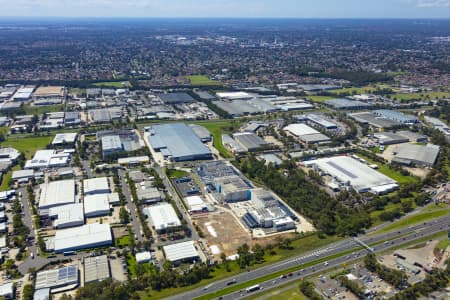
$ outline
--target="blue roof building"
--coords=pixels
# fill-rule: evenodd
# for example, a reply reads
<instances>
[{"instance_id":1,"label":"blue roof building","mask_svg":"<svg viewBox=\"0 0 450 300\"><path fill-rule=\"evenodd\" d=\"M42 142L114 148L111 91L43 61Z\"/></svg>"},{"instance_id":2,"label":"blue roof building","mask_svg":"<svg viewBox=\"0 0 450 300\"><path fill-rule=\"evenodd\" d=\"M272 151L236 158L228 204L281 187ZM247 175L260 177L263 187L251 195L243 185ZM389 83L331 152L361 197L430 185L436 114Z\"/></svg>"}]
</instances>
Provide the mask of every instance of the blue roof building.
<instances>
[{"instance_id":1,"label":"blue roof building","mask_svg":"<svg viewBox=\"0 0 450 300\"><path fill-rule=\"evenodd\" d=\"M418 123L418 119L414 116L410 115L407 115L397 111L391 110L381 109L383 110L376 110L373 112L377 115L386 119L392 120L403 124L413 124Z\"/></svg>"}]
</instances>

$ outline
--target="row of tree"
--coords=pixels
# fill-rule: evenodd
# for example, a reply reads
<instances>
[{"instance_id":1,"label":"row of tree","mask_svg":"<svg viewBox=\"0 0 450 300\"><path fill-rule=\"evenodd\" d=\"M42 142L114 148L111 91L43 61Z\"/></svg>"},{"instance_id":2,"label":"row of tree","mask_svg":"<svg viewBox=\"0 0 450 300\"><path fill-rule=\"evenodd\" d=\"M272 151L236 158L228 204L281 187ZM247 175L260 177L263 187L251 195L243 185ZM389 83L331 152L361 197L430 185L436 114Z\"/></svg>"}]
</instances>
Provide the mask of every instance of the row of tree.
<instances>
[{"instance_id":1,"label":"row of tree","mask_svg":"<svg viewBox=\"0 0 450 300\"><path fill-rule=\"evenodd\" d=\"M405 289L408 285L408 278L405 272L389 268L377 262L375 254L369 253L364 260L365 266L369 271L377 273L379 277L398 289Z\"/></svg>"}]
</instances>

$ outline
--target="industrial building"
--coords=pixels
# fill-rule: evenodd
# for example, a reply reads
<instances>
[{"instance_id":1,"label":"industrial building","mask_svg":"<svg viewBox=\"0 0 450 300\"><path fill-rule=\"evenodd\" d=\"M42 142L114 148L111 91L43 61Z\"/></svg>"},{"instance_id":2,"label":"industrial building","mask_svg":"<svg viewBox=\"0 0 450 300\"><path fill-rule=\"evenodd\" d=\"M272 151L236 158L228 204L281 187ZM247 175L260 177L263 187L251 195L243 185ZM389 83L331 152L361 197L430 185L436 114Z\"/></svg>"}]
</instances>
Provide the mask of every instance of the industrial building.
<instances>
[{"instance_id":1,"label":"industrial building","mask_svg":"<svg viewBox=\"0 0 450 300\"><path fill-rule=\"evenodd\" d=\"M71 265L63 267L56 269L48 270L37 272L35 282L35 290L50 288L52 294L55 293L73 289L78 286L79 282L79 271L77 265Z\"/></svg>"},{"instance_id":2,"label":"industrial building","mask_svg":"<svg viewBox=\"0 0 450 300\"><path fill-rule=\"evenodd\" d=\"M381 145L388 145L404 143L409 142L409 138L390 132L377 132L379 133L374 133L374 138L377 139L378 143Z\"/></svg>"},{"instance_id":3,"label":"industrial building","mask_svg":"<svg viewBox=\"0 0 450 300\"><path fill-rule=\"evenodd\" d=\"M119 158L118 160L118 164L123 165L135 166L140 164L149 162L150 160L149 156L132 156L134 157L129 157Z\"/></svg>"},{"instance_id":4,"label":"industrial building","mask_svg":"<svg viewBox=\"0 0 450 300\"><path fill-rule=\"evenodd\" d=\"M14 101L26 101L30 100L30 99L35 87L33 86L29 87L25 87L19 88L13 96L12 99Z\"/></svg>"},{"instance_id":5,"label":"industrial building","mask_svg":"<svg viewBox=\"0 0 450 300\"><path fill-rule=\"evenodd\" d=\"M87 284L92 282L96 282L101 281L107 279L111 277L109 263L108 259L106 255L100 255L102 256L86 257L84 259L84 283Z\"/></svg>"},{"instance_id":6,"label":"industrial building","mask_svg":"<svg viewBox=\"0 0 450 300\"><path fill-rule=\"evenodd\" d=\"M215 189L221 196L223 201L228 202L236 202L240 201L249 200L250 198L252 186L239 176L237 174L233 176L220 177L214 179Z\"/></svg>"},{"instance_id":7,"label":"industrial building","mask_svg":"<svg viewBox=\"0 0 450 300\"><path fill-rule=\"evenodd\" d=\"M7 282L9 283L4 283L1 285L0 286L0 297L1 297L7 300L11 300L14 299L15 294L14 283L12 282Z\"/></svg>"},{"instance_id":8,"label":"industrial building","mask_svg":"<svg viewBox=\"0 0 450 300\"><path fill-rule=\"evenodd\" d=\"M316 160L304 161L303 164L312 167L324 175L329 175L343 188L351 187L356 191L361 193L370 192L377 194L385 194L398 188L398 185L396 181L386 176L371 168L367 165L349 156L337 156L335 157L321 158Z\"/></svg>"},{"instance_id":9,"label":"industrial building","mask_svg":"<svg viewBox=\"0 0 450 300\"><path fill-rule=\"evenodd\" d=\"M188 241L186 242L178 243L165 246L163 248L165 254L166 260L170 261L173 264L177 264L183 262L193 262L199 260L199 254L195 246L193 241Z\"/></svg>"},{"instance_id":10,"label":"industrial building","mask_svg":"<svg viewBox=\"0 0 450 300\"><path fill-rule=\"evenodd\" d=\"M150 262L152 260L152 256L150 252L148 251L142 251L144 252L139 252L135 254L136 262L137 264L146 263Z\"/></svg>"},{"instance_id":11,"label":"industrial building","mask_svg":"<svg viewBox=\"0 0 450 300\"><path fill-rule=\"evenodd\" d=\"M108 196L110 194L96 194L94 195L89 195L85 197L84 198L84 213L87 218L92 217L96 217L108 215L110 213L111 207Z\"/></svg>"},{"instance_id":12,"label":"industrial building","mask_svg":"<svg viewBox=\"0 0 450 300\"><path fill-rule=\"evenodd\" d=\"M140 186L136 191L139 203L144 203L149 204L159 202L163 199L162 193L155 187L150 183L146 186L145 184Z\"/></svg>"},{"instance_id":13,"label":"industrial building","mask_svg":"<svg viewBox=\"0 0 450 300\"><path fill-rule=\"evenodd\" d=\"M306 122L311 124L314 126L318 126L326 130L334 130L338 129L338 125L334 123L320 115L314 114L306 114L304 115L300 115L294 116L294 119L301 120L306 120Z\"/></svg>"},{"instance_id":14,"label":"industrial building","mask_svg":"<svg viewBox=\"0 0 450 300\"><path fill-rule=\"evenodd\" d=\"M271 163L276 166L281 165L283 161L280 159L278 155L271 153L266 153L268 154L264 154L257 156L261 159L265 160L267 164Z\"/></svg>"},{"instance_id":15,"label":"industrial building","mask_svg":"<svg viewBox=\"0 0 450 300\"><path fill-rule=\"evenodd\" d=\"M233 134L233 139L247 152L252 152L262 150L268 148L269 145L262 138L255 134L251 132L239 132L241 133L237 133Z\"/></svg>"},{"instance_id":16,"label":"industrial building","mask_svg":"<svg viewBox=\"0 0 450 300\"><path fill-rule=\"evenodd\" d=\"M419 121L415 116L407 115L397 111L383 109L381 110L376 110L375 109L374 114L380 117L394 121L403 124L415 124L419 122Z\"/></svg>"},{"instance_id":17,"label":"industrial building","mask_svg":"<svg viewBox=\"0 0 450 300\"><path fill-rule=\"evenodd\" d=\"M209 191L215 191L216 186L214 181L216 178L234 176L239 174L233 166L227 162L223 161L214 161L200 164L196 171L198 175Z\"/></svg>"},{"instance_id":18,"label":"industrial building","mask_svg":"<svg viewBox=\"0 0 450 300\"><path fill-rule=\"evenodd\" d=\"M54 239L54 251L57 253L61 253L69 251L75 251L90 248L109 246L112 244L113 240L111 230L109 224L92 223L77 227L57 230Z\"/></svg>"},{"instance_id":19,"label":"industrial building","mask_svg":"<svg viewBox=\"0 0 450 300\"><path fill-rule=\"evenodd\" d=\"M189 94L181 92L174 92L176 93L159 94L158 97L166 104L171 104L169 105L185 103L190 103L195 102L195 99L190 96Z\"/></svg>"},{"instance_id":20,"label":"industrial building","mask_svg":"<svg viewBox=\"0 0 450 300\"><path fill-rule=\"evenodd\" d=\"M25 164L24 169L37 169L50 168L63 167L69 165L72 155L72 154L76 150L72 149L67 149L63 150L38 150L35 154L31 160L27 160Z\"/></svg>"},{"instance_id":21,"label":"industrial building","mask_svg":"<svg viewBox=\"0 0 450 300\"><path fill-rule=\"evenodd\" d=\"M41 289L35 290L33 297L33 300L50 300L51 298L50 293L50 289L48 288L45 288Z\"/></svg>"},{"instance_id":22,"label":"industrial building","mask_svg":"<svg viewBox=\"0 0 450 300\"><path fill-rule=\"evenodd\" d=\"M206 204L200 196L191 196L184 198L184 200L188 208L189 213L193 214L194 213L198 213L207 212L208 210L208 206L207 208Z\"/></svg>"},{"instance_id":23,"label":"industrial building","mask_svg":"<svg viewBox=\"0 0 450 300\"><path fill-rule=\"evenodd\" d=\"M74 111L67 111L69 112L65 112L64 118L64 122L65 126L75 126L81 124L81 116L80 112Z\"/></svg>"},{"instance_id":24,"label":"industrial building","mask_svg":"<svg viewBox=\"0 0 450 300\"><path fill-rule=\"evenodd\" d=\"M65 93L65 88L62 86L39 86L33 94L33 100L44 99L53 99L55 98L60 99L64 97Z\"/></svg>"},{"instance_id":25,"label":"industrial building","mask_svg":"<svg viewBox=\"0 0 450 300\"><path fill-rule=\"evenodd\" d=\"M104 158L112 154L124 151L120 137L117 135L111 135L107 136L103 136L101 139L102 154L103 158Z\"/></svg>"},{"instance_id":26,"label":"industrial building","mask_svg":"<svg viewBox=\"0 0 450 300\"><path fill-rule=\"evenodd\" d=\"M71 204L75 203L75 180L62 180L58 181L54 181L44 184L40 184L39 201L39 205L38 205L40 212L50 209L50 208L67 204Z\"/></svg>"},{"instance_id":27,"label":"industrial building","mask_svg":"<svg viewBox=\"0 0 450 300\"><path fill-rule=\"evenodd\" d=\"M204 127L199 125L194 124L190 124L189 127L191 127L194 132L203 143L210 142L212 141L212 136L210 132Z\"/></svg>"},{"instance_id":28,"label":"industrial building","mask_svg":"<svg viewBox=\"0 0 450 300\"><path fill-rule=\"evenodd\" d=\"M349 117L362 124L366 124L376 128L385 129L400 125L401 125L401 123L394 120L388 119L381 116L377 115L373 112L359 112L361 113L356 113L348 114Z\"/></svg>"},{"instance_id":29,"label":"industrial building","mask_svg":"<svg viewBox=\"0 0 450 300\"><path fill-rule=\"evenodd\" d=\"M160 204L144 208L143 211L147 215L152 226L158 233L162 233L169 229L176 229L181 227L181 222L171 204L167 203Z\"/></svg>"},{"instance_id":30,"label":"industrial building","mask_svg":"<svg viewBox=\"0 0 450 300\"><path fill-rule=\"evenodd\" d=\"M97 139L101 141L103 159L109 155L116 153L125 151L130 152L137 150L143 147L144 145L143 141L141 141L135 130L112 130L108 131L100 131L96 133Z\"/></svg>"},{"instance_id":31,"label":"industrial building","mask_svg":"<svg viewBox=\"0 0 450 300\"><path fill-rule=\"evenodd\" d=\"M176 123L172 124L165 124L152 126L149 132L148 140L154 151L163 153L164 158L177 162L181 161L202 160L212 159L213 158L211 150L201 142L199 138L190 127L183 123Z\"/></svg>"},{"instance_id":32,"label":"industrial building","mask_svg":"<svg viewBox=\"0 0 450 300\"><path fill-rule=\"evenodd\" d=\"M394 157L391 161L407 165L413 165L431 167L435 164L440 151L440 147L436 145L429 144L425 145L409 144L400 144L402 145L397 145L393 151Z\"/></svg>"},{"instance_id":33,"label":"industrial building","mask_svg":"<svg viewBox=\"0 0 450 300\"><path fill-rule=\"evenodd\" d=\"M297 124L291 124L284 128L284 130L289 132L290 133L295 136L303 142L307 144L322 144L327 143L331 141L330 138L309 126L305 124L299 123Z\"/></svg>"},{"instance_id":34,"label":"industrial building","mask_svg":"<svg viewBox=\"0 0 450 300\"><path fill-rule=\"evenodd\" d=\"M80 226L84 224L84 218L83 205L80 203L71 203L73 204L68 204L54 207L50 208L48 212L48 217L53 220L53 224L54 228L59 229L67 228L69 227Z\"/></svg>"},{"instance_id":35,"label":"industrial building","mask_svg":"<svg viewBox=\"0 0 450 300\"><path fill-rule=\"evenodd\" d=\"M219 92L215 94L221 99L232 100L248 100L253 98L254 96L246 92Z\"/></svg>"},{"instance_id":36,"label":"industrial building","mask_svg":"<svg viewBox=\"0 0 450 300\"><path fill-rule=\"evenodd\" d=\"M88 195L101 194L110 193L110 190L109 181L108 177L99 177L97 178L92 178L83 180L83 184L84 196Z\"/></svg>"},{"instance_id":37,"label":"industrial building","mask_svg":"<svg viewBox=\"0 0 450 300\"><path fill-rule=\"evenodd\" d=\"M98 194L93 194L85 195L84 198L84 203L91 202L105 203L109 203L110 206L113 206L119 204L120 202L119 194L117 193L102 193ZM104 204L105 208L106 210L106 204ZM108 213L109 212L105 213L108 214Z\"/></svg>"},{"instance_id":38,"label":"industrial building","mask_svg":"<svg viewBox=\"0 0 450 300\"><path fill-rule=\"evenodd\" d=\"M355 100L351 100L344 98L339 98L335 99L332 99L324 101L325 104L335 109L342 110L353 110L366 109L372 106L373 105L364 102Z\"/></svg>"},{"instance_id":39,"label":"industrial building","mask_svg":"<svg viewBox=\"0 0 450 300\"><path fill-rule=\"evenodd\" d=\"M70 144L71 145L75 144L76 139L78 135L77 133L58 133L59 134L56 134L54 140L53 138L52 145L54 146L58 146Z\"/></svg>"}]
</instances>

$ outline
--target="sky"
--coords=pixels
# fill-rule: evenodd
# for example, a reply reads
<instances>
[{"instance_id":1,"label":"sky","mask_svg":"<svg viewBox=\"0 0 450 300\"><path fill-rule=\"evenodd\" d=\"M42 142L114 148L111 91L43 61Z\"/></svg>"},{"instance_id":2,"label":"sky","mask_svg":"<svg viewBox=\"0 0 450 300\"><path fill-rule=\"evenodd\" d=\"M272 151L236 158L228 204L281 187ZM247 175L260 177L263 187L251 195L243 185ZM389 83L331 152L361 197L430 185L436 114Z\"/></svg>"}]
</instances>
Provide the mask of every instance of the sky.
<instances>
[{"instance_id":1,"label":"sky","mask_svg":"<svg viewBox=\"0 0 450 300\"><path fill-rule=\"evenodd\" d=\"M0 0L0 16L43 17L47 16L60 17L168 17L172 18L185 17L189 18L204 17L214 18L219 17L246 18L450 18L450 0Z\"/></svg>"}]
</instances>

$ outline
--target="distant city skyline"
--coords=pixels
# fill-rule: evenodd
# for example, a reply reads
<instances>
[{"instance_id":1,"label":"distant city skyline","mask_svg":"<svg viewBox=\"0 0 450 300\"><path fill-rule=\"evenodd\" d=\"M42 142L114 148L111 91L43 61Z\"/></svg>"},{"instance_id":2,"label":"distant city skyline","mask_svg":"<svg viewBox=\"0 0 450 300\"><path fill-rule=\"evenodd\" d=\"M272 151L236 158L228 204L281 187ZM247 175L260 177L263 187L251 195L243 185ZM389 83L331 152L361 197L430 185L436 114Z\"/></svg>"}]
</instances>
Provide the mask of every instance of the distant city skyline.
<instances>
[{"instance_id":1,"label":"distant city skyline","mask_svg":"<svg viewBox=\"0 0 450 300\"><path fill-rule=\"evenodd\" d=\"M128 17L189 18L321 18L450 18L450 0L317 0L313 1L305 0L121 0L79 0L75 1L69 0L0 0L0 17Z\"/></svg>"}]
</instances>

